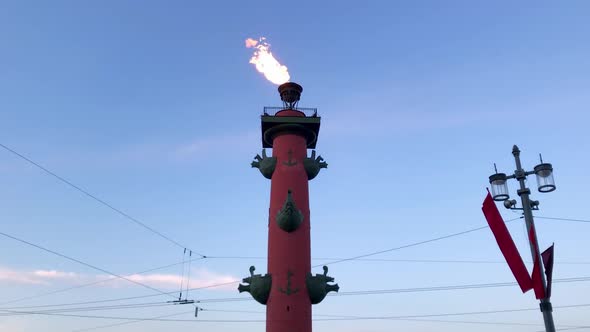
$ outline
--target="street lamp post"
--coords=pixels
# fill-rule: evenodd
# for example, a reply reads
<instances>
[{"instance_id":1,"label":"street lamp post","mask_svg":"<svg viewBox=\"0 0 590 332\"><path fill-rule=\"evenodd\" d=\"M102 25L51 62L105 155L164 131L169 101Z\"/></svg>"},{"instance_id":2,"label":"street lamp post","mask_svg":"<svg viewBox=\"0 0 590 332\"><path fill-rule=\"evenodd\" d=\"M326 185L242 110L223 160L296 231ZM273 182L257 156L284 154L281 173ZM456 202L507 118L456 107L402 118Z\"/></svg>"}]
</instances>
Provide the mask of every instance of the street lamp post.
<instances>
[{"instance_id":1,"label":"street lamp post","mask_svg":"<svg viewBox=\"0 0 590 332\"><path fill-rule=\"evenodd\" d=\"M533 171L525 171L522 167L520 157L520 150L515 144L512 151L515 159L516 169L512 176L497 172L489 177L491 186L493 199L497 201L504 201L504 206L509 209L515 209L522 210L524 217L528 234L530 238L529 243L533 262L538 262L541 272L541 280L546 295L547 285L542 260L533 219L532 210L538 210L539 201L531 201L529 196L531 192L526 186L525 181L528 175L536 174L538 185L538 191L544 193L550 192L556 189L554 182L552 171L552 165L541 160L541 164L535 166ZM546 332L555 332L555 326L552 313L552 306L549 297L545 296L546 297L540 300L540 309L543 315ZM516 200L509 200L508 188L506 183L508 179L515 179L519 182L520 188L517 192L521 199L522 208L516 208Z\"/></svg>"}]
</instances>

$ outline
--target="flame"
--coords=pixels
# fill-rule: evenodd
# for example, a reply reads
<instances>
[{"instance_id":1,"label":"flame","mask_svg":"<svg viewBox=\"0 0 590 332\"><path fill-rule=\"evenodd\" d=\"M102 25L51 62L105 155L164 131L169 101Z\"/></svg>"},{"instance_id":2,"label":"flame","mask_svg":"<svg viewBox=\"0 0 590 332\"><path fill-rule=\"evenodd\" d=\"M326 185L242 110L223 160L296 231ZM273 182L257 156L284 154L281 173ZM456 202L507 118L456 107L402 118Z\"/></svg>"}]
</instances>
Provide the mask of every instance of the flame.
<instances>
[{"instance_id":1,"label":"flame","mask_svg":"<svg viewBox=\"0 0 590 332\"><path fill-rule=\"evenodd\" d=\"M248 48L255 48L254 53L249 62L255 65L257 70L261 73L263 73L266 78L273 83L279 85L289 81L290 77L287 67L278 62L270 51L270 44L266 43L266 37L262 37L258 40L250 38L245 40L245 46Z\"/></svg>"},{"instance_id":2,"label":"flame","mask_svg":"<svg viewBox=\"0 0 590 332\"><path fill-rule=\"evenodd\" d=\"M258 43L258 41L254 39L250 38L248 38L247 40L246 38L245 44L247 48L250 48L256 46Z\"/></svg>"}]
</instances>

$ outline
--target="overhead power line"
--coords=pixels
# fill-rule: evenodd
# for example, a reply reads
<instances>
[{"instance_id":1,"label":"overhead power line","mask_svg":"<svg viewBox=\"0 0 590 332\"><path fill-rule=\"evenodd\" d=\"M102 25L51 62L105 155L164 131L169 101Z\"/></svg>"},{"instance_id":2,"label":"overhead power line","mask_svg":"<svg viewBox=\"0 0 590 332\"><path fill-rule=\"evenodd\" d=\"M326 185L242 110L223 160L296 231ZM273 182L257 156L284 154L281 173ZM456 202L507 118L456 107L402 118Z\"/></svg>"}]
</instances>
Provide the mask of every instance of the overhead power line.
<instances>
[{"instance_id":1,"label":"overhead power line","mask_svg":"<svg viewBox=\"0 0 590 332\"><path fill-rule=\"evenodd\" d=\"M141 286L157 292L164 295L170 296L176 298L168 293L148 285L129 278L109 271L91 264L84 262L80 260L41 246L22 239L16 237L0 231L0 235L14 240L41 250L71 261L79 264L93 269L113 276Z\"/></svg>"},{"instance_id":2,"label":"overhead power line","mask_svg":"<svg viewBox=\"0 0 590 332\"><path fill-rule=\"evenodd\" d=\"M435 238L406 245L377 252L355 257L342 259L338 258L316 258L319 259L334 260L337 262L330 262L329 264L353 260L380 261L405 261L412 262L469 263L502 263L491 261L478 261L468 260L464 261L454 260L405 260L375 259L359 258L390 251L398 250L404 248L415 246L465 234L482 229L487 228L486 226L476 228ZM25 297L1 303L6 304L13 303L35 298L63 292L75 289L89 286L116 279L123 278L122 276L116 276L112 278L66 288L37 295ZM110 302L138 299L157 296L161 294L148 295L106 300L79 302L74 304L86 304ZM207 256L207 258L229 259L266 259L266 257L230 256ZM211 288L223 286L239 282L239 280L233 281L201 287L191 288L188 290L198 290L206 288ZM182 264L184 262L179 262L134 273L141 274ZM584 262L568 262L568 264L589 264ZM243 301L249 299L239 298L235 298L231 301ZM229 299L220 299L218 300L212 299L210 301L226 301ZM168 292L165 294L170 295L177 292ZM45 305L48 306L63 306L63 304L58 305ZM516 218L506 221L509 222L520 218ZM192 260L202 259L206 257L200 257ZM9 237L15 239L14 237L8 236ZM2 234L6 236L9 234Z\"/></svg>"},{"instance_id":3,"label":"overhead power line","mask_svg":"<svg viewBox=\"0 0 590 332\"><path fill-rule=\"evenodd\" d=\"M518 285L514 282L501 282L497 283L492 283L470 284L407 288L350 291L348 292L331 293L327 296L348 296L371 295L403 293L410 293L436 291L445 291L490 288L508 287ZM74 306L123 301L140 299L157 296L161 294L151 294L148 295L129 297L101 300L69 303L14 307L2 307L0 310L15 310ZM205 298L196 300L197 303L215 303L234 302L251 301L254 299L247 297L233 297L231 298ZM577 277L554 279L554 283L583 282L590 281L590 276L586 277ZM239 279L234 281L195 288L190 290L200 290L208 288L218 287L231 284L238 283ZM172 294L177 292L175 291L166 294Z\"/></svg>"},{"instance_id":4,"label":"overhead power line","mask_svg":"<svg viewBox=\"0 0 590 332\"><path fill-rule=\"evenodd\" d=\"M118 305L98 306L76 307L71 307L51 309L30 311L22 311L22 309L14 308L16 309L0 309L0 311L4 311L4 313L0 313L0 316L31 315L29 314L59 313L80 312L97 311L101 311L137 309L157 307L168 306L174 306L175 304L168 302L153 302L151 303L145 303L123 304Z\"/></svg>"},{"instance_id":5,"label":"overhead power line","mask_svg":"<svg viewBox=\"0 0 590 332\"><path fill-rule=\"evenodd\" d=\"M13 300L7 301L0 303L0 305L3 305L20 302L28 300L55 294L77 289L88 287L94 285L116 280L121 279L118 277L110 277L112 278L104 279L88 283L65 288L29 296L18 298ZM133 273L134 275L139 274L143 274L175 266L183 264L183 262L179 262L170 264L154 268ZM199 257L191 260L194 261L204 259L204 257ZM170 292L171 295L174 292Z\"/></svg>"},{"instance_id":6,"label":"overhead power line","mask_svg":"<svg viewBox=\"0 0 590 332\"><path fill-rule=\"evenodd\" d=\"M446 317L453 316L482 315L504 313L530 311L535 311L539 308L523 308L519 309L509 309L463 312L426 314L414 315L378 316L357 316L316 314L315 317L330 317L333 319L314 319L314 321L349 320L402 320L409 321L432 322L460 323L479 324L513 325L523 325L520 323L504 323L495 321L493 322L469 321L446 320L420 319L421 318ZM147 318L136 319L128 322L99 326L87 329L80 329L71 332L79 332L99 329L153 320L163 321L184 322L195 322L195 320L165 320L159 319L171 316L170 315ZM200 308L198 309L203 311L218 312L245 313L260 314L265 314L261 311L222 310L206 309ZM571 305L564 305L554 307L560 309L586 307L590 306L590 304L573 304ZM193 312L191 311L173 315L189 314ZM570 329L587 328L585 327L575 326ZM264 322L264 320L259 320L259 322ZM566 324L561 326L568 327ZM251 319L247 322L253 322ZM226 323L231 321L222 321Z\"/></svg>"},{"instance_id":7,"label":"overhead power line","mask_svg":"<svg viewBox=\"0 0 590 332\"><path fill-rule=\"evenodd\" d=\"M90 286L111 280L122 278L121 276L115 276L115 279L112 278L74 286L62 289L36 295L24 297L0 303L2 305L13 303L59 293ZM468 233L480 229L486 228L487 227L482 227L437 238L419 242L391 249L386 251L391 251L426 243L433 242L441 239ZM151 269L135 273L136 274L141 274L178 265L186 263L184 261L180 262L158 267ZM237 256L208 256L207 258L249 258L251 257ZM206 287L217 287L239 282L239 280L208 286ZM335 260L337 261L332 263L349 260L360 260L363 258L332 259L325 258L328 260ZM136 299L154 296L158 296L159 294L152 295L133 297L123 299ZM87 302L83 302L80 304L98 303L103 301L89 301ZM17 239L7 234L3 234L8 237L20 241L20 239ZM191 290L203 289L200 287L188 289ZM23 242L37 247L41 249L40 247L27 242ZM206 257L199 257L192 260L202 259ZM176 292L169 292L166 294L172 294ZM53 252L51 253L58 254Z\"/></svg>"},{"instance_id":8,"label":"overhead power line","mask_svg":"<svg viewBox=\"0 0 590 332\"><path fill-rule=\"evenodd\" d=\"M371 316L352 316L330 315L320 315L322 316L331 316L335 318L328 318L314 319L314 321L324 321L357 320L411 320L421 318L452 317L495 314L504 313L535 311L540 310L537 308L522 308L520 309L505 309L480 311L441 313L427 314L409 315L393 315ZM557 306L554 308L564 309L568 308L589 307L590 304L576 304L572 305ZM434 320L427 319L429 320L418 320L421 321L444 322L460 322L482 324L488 324L488 322L459 321L455 320L448 321ZM538 325L540 324L517 323L503 323L495 321L489 323L498 323L498 325ZM564 327L572 327L579 328L579 326L560 325Z\"/></svg>"},{"instance_id":9,"label":"overhead power line","mask_svg":"<svg viewBox=\"0 0 590 332\"><path fill-rule=\"evenodd\" d=\"M358 256L344 259L338 259L334 262L330 262L326 264L333 264L345 261L367 259L363 257L375 255L382 253L420 245L433 242L444 239L465 234L487 228L487 226L480 227L431 239L417 242L393 248ZM145 298L157 296L160 294L156 294L154 295L149 295L121 298L108 300L92 301L82 302L78 304L87 304L96 303L111 302ZM231 284L237 283L241 280L235 280L229 282L194 288L190 288L190 290L197 290L205 288L210 288L223 286ZM235 256L210 256L207 258L236 258L240 259L251 258L259 258L257 257ZM66 290L77 288L78 286L65 289L40 295L42 296L47 295L57 292L68 291ZM2 303L3 304L12 303L35 297L28 297ZM145 272L183 263L181 262L145 271ZM249 299L239 298L235 298L230 301L243 301ZM514 221L523 217L519 217L508 220L507 222ZM177 292L167 292L168 295L172 294ZM94 282L86 285L96 284ZM220 301L218 300L212 299L212 301ZM202 302L207 300L199 300ZM320 266L321 265L317 265L313 267ZM79 286L83 287L84 285Z\"/></svg>"},{"instance_id":10,"label":"overhead power line","mask_svg":"<svg viewBox=\"0 0 590 332\"><path fill-rule=\"evenodd\" d=\"M142 318L134 320L105 325L98 326L87 328L77 329L70 332L83 332L101 329L114 327L132 324L142 322L146 320L145 318ZM161 315L151 318L156 318L156 319L172 317L182 315L189 314L193 312L194 311L177 313L171 314Z\"/></svg>"},{"instance_id":11,"label":"overhead power line","mask_svg":"<svg viewBox=\"0 0 590 332\"><path fill-rule=\"evenodd\" d=\"M396 320L424 318L463 316L482 315L529 311L535 311L539 308L520 308L516 309L508 309L462 312L451 312L427 314L405 315L358 316L338 315L316 315L316 317L329 317L327 318L318 318L313 321L335 321L358 320ZM181 322L264 322L267 320L259 319L238 320L224 319L205 320L199 319L181 319L151 318L124 317L122 316L105 316L77 315L53 313L35 312L26 312L24 313L54 316L75 317L84 318L113 319L141 321ZM590 307L590 304L574 304L572 305L555 306L555 308L563 309L568 308ZM250 313L258 314L263 312L242 311L232 310L213 310L203 309L203 311L208 311ZM522 323L513 323L517 325L529 325ZM182 313L183 314L193 313L194 311ZM571 327L573 326L562 325L565 327ZM447 321L450 322L461 322L459 321ZM512 323L501 323L504 324L514 324ZM436 320L427 320L431 322ZM13 313L21 313L16 311ZM485 324L488 322L482 322ZM537 324L531 324L536 326Z\"/></svg>"},{"instance_id":12,"label":"overhead power line","mask_svg":"<svg viewBox=\"0 0 590 332\"><path fill-rule=\"evenodd\" d=\"M331 265L343 262L355 260L376 255L399 250L420 245L454 237L466 234L488 228L490 226L485 226L479 227L463 231L442 236L426 240L416 242L392 248L373 252L369 253L342 259L312 266L313 267L317 267L325 265ZM523 218L521 217L515 218L505 221L508 222Z\"/></svg>"},{"instance_id":13,"label":"overhead power line","mask_svg":"<svg viewBox=\"0 0 590 332\"><path fill-rule=\"evenodd\" d=\"M451 317L456 316L483 315L514 312L535 311L539 308L520 308L518 309L505 309L480 311L441 313L428 314L406 315L357 316L339 315L314 315L317 317L330 317L326 318L313 319L316 321L335 321L358 320L402 320L432 322L464 323L477 324L516 325L538 325L533 324L513 322L509 323L504 322L464 321L450 320L452 321L426 319L419 319L420 318ZM130 320L133 322L124 322L129 323L144 321L183 322L262 322L266 320L217 320L173 319L165 319L163 318L184 314L194 313L192 311L169 315L159 316L151 318L138 318L132 317L110 316L76 315L44 311L16 311L2 310L11 315L27 314L81 318L110 319ZM205 309L199 308L196 310L214 312L243 313L264 314L264 312L254 311L232 310L225 310ZM564 305L554 307L559 309L588 307L590 304L574 304L570 305ZM586 327L562 325L564 327L570 327L573 329L584 328ZM111 325L95 327L88 330L115 326ZM117 326L123 323L118 323Z\"/></svg>"},{"instance_id":14,"label":"overhead power line","mask_svg":"<svg viewBox=\"0 0 590 332\"><path fill-rule=\"evenodd\" d=\"M132 222L157 235L171 243L183 249L188 247L183 245L176 241L153 228L147 225L143 222L123 211L117 208L83 188L75 184L38 163L34 161L13 149L1 143L0 142L0 147L36 167L67 185L115 212ZM205 258L206 256L193 250L194 253Z\"/></svg>"},{"instance_id":15,"label":"overhead power line","mask_svg":"<svg viewBox=\"0 0 590 332\"><path fill-rule=\"evenodd\" d=\"M486 228L488 226L484 226L468 230L414 243L376 252L350 258L342 259L336 259L336 262L331 262L327 264L332 264L345 261L356 260L368 260L365 257L385 252L392 251L427 243L465 234ZM79 302L75 304L88 304L110 302L138 299L157 296L161 294L170 295L177 292L160 292L160 294L156 294L130 297L106 300ZM107 280L76 286L43 294L36 296L31 296L2 303L4 304L12 303L24 300L56 293L100 283ZM516 283L502 283L502 285L497 284L495 285L484 284L456 286L449 286L453 289L459 287L475 288L494 287L501 287L514 285ZM202 303L209 302L247 301L251 299L239 298L229 298L224 299L202 299L198 301ZM396 290L398 292L446 290L444 285L443 287L414 289ZM239 280L233 281L201 287L193 288L189 290L196 290L223 286L239 282ZM183 264L180 262L159 267L137 273L137 274L144 273L176 265ZM209 256L212 258L259 258L257 257L229 256ZM375 293L375 291L361 291L364 293L371 294ZM17 239L4 233L0 233L1 234L17 240ZM520 217L506 221L509 222L520 218ZM115 275L118 279L124 277ZM586 281L584 280L572 280L575 281ZM458 261L448 261L451 262L460 262ZM464 263L469 261L460 261ZM392 290L387 291L392 293ZM203 257L197 258L202 259Z\"/></svg>"},{"instance_id":16,"label":"overhead power line","mask_svg":"<svg viewBox=\"0 0 590 332\"><path fill-rule=\"evenodd\" d=\"M578 219L565 218L547 217L539 216L535 216L535 218L542 219L554 220L565 221L577 222L586 223L590 223L590 220Z\"/></svg>"},{"instance_id":17,"label":"overhead power line","mask_svg":"<svg viewBox=\"0 0 590 332\"><path fill-rule=\"evenodd\" d=\"M143 321L174 322L208 323L263 323L268 320L262 319L178 319L156 318L142 318L136 317L114 316L84 315L73 314L51 313L29 312L33 314L51 316L69 317L78 318L88 318L97 319L118 320ZM348 318L324 318L314 319L314 322L321 321L338 321L361 320L386 320L405 319L407 318L379 317L350 317ZM496 322L495 325L524 325L539 326L539 324L515 323L500 323ZM483 322L483 324L490 324L494 322ZM195 311L191 311L183 314L192 313ZM452 321L457 323L462 321ZM469 322L473 324L477 322Z\"/></svg>"},{"instance_id":18,"label":"overhead power line","mask_svg":"<svg viewBox=\"0 0 590 332\"><path fill-rule=\"evenodd\" d=\"M345 296L374 295L386 294L409 293L443 291L449 291L475 289L492 288L509 287L519 285L515 282L500 282L498 283L464 284L460 285L454 285L425 287L405 288L389 289L365 290L331 293L326 296L340 297ZM216 303L231 302L250 301L254 299L246 297L233 297L231 298L218 298L200 299L195 302L202 303ZM590 276L584 277L575 277L555 279L552 281L555 283L586 282L590 281Z\"/></svg>"},{"instance_id":19,"label":"overhead power line","mask_svg":"<svg viewBox=\"0 0 590 332\"><path fill-rule=\"evenodd\" d=\"M492 325L501 326L543 326L539 324L514 322L482 321L449 320L434 319L399 318L394 320L415 322L434 323L466 324ZM165 320L172 322L182 322L205 323L245 323L260 323L267 322L264 320L194 320L179 320ZM157 317L153 317L154 319L149 318L114 324L99 326L91 328L75 330L70 332L81 332L105 328L136 323L153 320ZM314 319L314 321L327 321L322 319ZM581 327L573 327L576 328L583 328Z\"/></svg>"},{"instance_id":20,"label":"overhead power line","mask_svg":"<svg viewBox=\"0 0 590 332\"><path fill-rule=\"evenodd\" d=\"M353 261L372 262L389 262L412 263L428 263L475 264L506 264L506 261L496 260L473 260L469 259L463 260L450 260L428 259L401 259L379 258L360 258ZM251 260L265 260L269 258L263 256L207 256L207 259L222 259ZM555 263L557 265L590 265L590 261L560 261ZM321 257L313 258L311 259L314 260L331 261L329 260L337 261L342 260L347 258ZM533 263L530 261L526 261L526 263Z\"/></svg>"},{"instance_id":21,"label":"overhead power line","mask_svg":"<svg viewBox=\"0 0 590 332\"><path fill-rule=\"evenodd\" d=\"M365 320L370 319L396 319L419 318L444 317L459 316L479 315L483 315L503 313L521 312L528 311L537 311L540 309L539 308L530 308L508 309L491 310L479 311L461 312L443 313L425 314L413 315L396 315L374 316L346 316L330 315L332 316L336 316L336 318L348 319L352 320L359 319ZM571 305L554 306L554 308L564 309L569 308L590 307L590 304L575 304Z\"/></svg>"},{"instance_id":22,"label":"overhead power line","mask_svg":"<svg viewBox=\"0 0 590 332\"><path fill-rule=\"evenodd\" d=\"M413 293L420 292L443 291L462 290L473 289L490 288L509 287L519 285L515 282L502 282L500 283L490 283L474 284L452 285L428 287L408 288L390 289L372 290L356 291L332 293L328 294L330 296L334 296L367 295L389 294L396 293ZM585 282L590 281L590 277L573 277L571 278L562 278L553 280L554 283Z\"/></svg>"},{"instance_id":23,"label":"overhead power line","mask_svg":"<svg viewBox=\"0 0 590 332\"><path fill-rule=\"evenodd\" d=\"M58 307L78 305L95 304L99 303L118 302L132 300L143 299L152 297L161 296L161 294L149 294L151 295L146 295L127 297L120 298L99 300L79 302L74 302L58 304L49 304L33 306L11 307L0 307L0 310L35 308ZM190 290L193 291L206 289L220 287L240 282L240 280L236 280L228 282L220 283L204 286L191 288ZM167 295L175 294L179 291L173 291L164 293Z\"/></svg>"},{"instance_id":24,"label":"overhead power line","mask_svg":"<svg viewBox=\"0 0 590 332\"><path fill-rule=\"evenodd\" d=\"M50 312L56 310L75 310L85 308L114 308L130 306L158 305L161 304L172 304L168 302L159 302L140 303L120 304L110 305L90 307L77 307L75 306L86 304L93 304L88 302L66 303L56 304L34 305L29 306L7 307L0 307L0 311L5 310L43 309L39 311L45 311ZM57 307L57 309L44 309L45 308L54 308Z\"/></svg>"},{"instance_id":25,"label":"overhead power line","mask_svg":"<svg viewBox=\"0 0 590 332\"><path fill-rule=\"evenodd\" d=\"M25 311L21 309L0 309L0 317L5 316L34 315L40 315L58 313L85 312L90 311L99 311L103 310L107 311L114 310L118 310L139 309L166 306L176 306L178 305L168 302L154 302L152 303L140 303L134 304L88 307L65 308L45 310L27 310ZM234 313L242 313L265 314L265 312L261 311L231 310L207 309L199 308L199 311Z\"/></svg>"}]
</instances>

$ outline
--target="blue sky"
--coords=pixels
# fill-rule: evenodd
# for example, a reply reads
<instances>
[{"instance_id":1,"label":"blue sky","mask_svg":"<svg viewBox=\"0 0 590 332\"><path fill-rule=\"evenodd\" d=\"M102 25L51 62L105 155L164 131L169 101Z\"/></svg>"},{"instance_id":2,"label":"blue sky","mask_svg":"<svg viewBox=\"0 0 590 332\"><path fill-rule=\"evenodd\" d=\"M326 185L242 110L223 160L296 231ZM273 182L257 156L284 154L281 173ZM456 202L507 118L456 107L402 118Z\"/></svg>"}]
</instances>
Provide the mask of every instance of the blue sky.
<instances>
[{"instance_id":1,"label":"blue sky","mask_svg":"<svg viewBox=\"0 0 590 332\"><path fill-rule=\"evenodd\" d=\"M513 171L512 144L519 144L526 169L538 164L538 152L554 165L557 190L549 195L533 194L541 202L539 216L590 219L586 206L588 183L588 113L590 77L589 4L581 0L562 3L543 1L476 3L469 1L264 2L130 1L4 1L0 5L0 142L34 160L178 242L208 256L266 256L269 182L248 165L260 148L260 116L263 106L280 105L275 85L265 80L248 62L252 50L244 48L244 39L266 36L276 57L288 66L293 81L304 85L301 106L318 107L322 122L317 150L330 165L310 185L313 258L346 258L485 226L480 208L494 161L506 173ZM170 292L180 288L181 265L139 276L132 273L182 261L182 249L149 232L6 151L0 151L0 231ZM502 260L490 231L485 230L371 257L393 260L468 260L480 263L377 261L348 261L329 267L342 292L489 283L514 281ZM533 295L513 287L330 297L313 309L316 315L391 316L538 308ZM2 237L0 243L0 303L98 280L106 274ZM263 320L264 307L250 301L204 303L197 320L188 305L77 312L71 314L129 317L152 317L171 314L188 322L144 322L102 329L106 331L159 331L180 328L213 331L261 331L264 323L203 322L199 320ZM314 321L315 331L472 331L497 331L498 326L481 322L528 324L500 326L505 331L542 331L540 312L527 312L441 317L437 320L473 321L465 323L388 320ZM556 243L555 278L590 277L588 223L537 219L541 247ZM100 300L156 294L150 290L121 280L0 306L6 308ZM0 331L69 331L117 323L122 320L29 315L0 317ZM264 274L265 260L210 258L192 262L193 287L245 277L252 263ZM557 327L588 326L587 307L557 308L582 303L590 288L587 282L555 283L553 299ZM192 299L248 298L230 286L190 293ZM528 259L524 227L520 219L508 225L524 257ZM157 296L114 304L166 302L170 297ZM506 220L519 216L502 208ZM509 184L515 197L516 183Z\"/></svg>"}]
</instances>

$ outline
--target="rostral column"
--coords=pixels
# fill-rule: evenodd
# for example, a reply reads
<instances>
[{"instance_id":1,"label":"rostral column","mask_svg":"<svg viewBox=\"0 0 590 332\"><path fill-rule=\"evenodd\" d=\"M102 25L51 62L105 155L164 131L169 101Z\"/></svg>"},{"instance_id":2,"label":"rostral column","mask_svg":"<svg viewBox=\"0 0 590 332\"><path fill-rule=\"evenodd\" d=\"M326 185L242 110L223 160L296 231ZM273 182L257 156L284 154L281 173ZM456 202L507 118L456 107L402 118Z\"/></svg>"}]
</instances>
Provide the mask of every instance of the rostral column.
<instances>
[{"instance_id":1,"label":"rostral column","mask_svg":"<svg viewBox=\"0 0 590 332\"><path fill-rule=\"evenodd\" d=\"M321 120L314 108L312 115L308 116L297 106L302 90L301 86L292 82L282 84L278 88L284 107L273 115L266 112L271 108L266 108L261 118L263 156L257 155L252 163L252 167L258 168L263 176L271 180L271 191L269 215L268 258L268 275L254 274L255 266L250 266L250 277L244 278L238 288L240 292L249 292L255 300L267 307L266 332L312 332L312 314L311 305L320 303L330 291L338 291L338 284L329 284L335 280L327 275L328 269L324 265L322 274L311 275L310 221L308 181L316 177L321 169L328 167L321 156L316 157L314 150L308 158L306 149L312 149L316 146ZM272 157L267 157L265 148L272 148Z\"/></svg>"}]
</instances>

